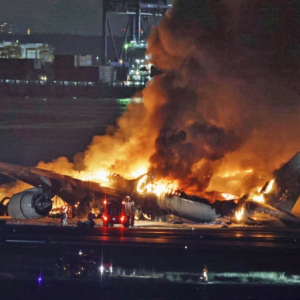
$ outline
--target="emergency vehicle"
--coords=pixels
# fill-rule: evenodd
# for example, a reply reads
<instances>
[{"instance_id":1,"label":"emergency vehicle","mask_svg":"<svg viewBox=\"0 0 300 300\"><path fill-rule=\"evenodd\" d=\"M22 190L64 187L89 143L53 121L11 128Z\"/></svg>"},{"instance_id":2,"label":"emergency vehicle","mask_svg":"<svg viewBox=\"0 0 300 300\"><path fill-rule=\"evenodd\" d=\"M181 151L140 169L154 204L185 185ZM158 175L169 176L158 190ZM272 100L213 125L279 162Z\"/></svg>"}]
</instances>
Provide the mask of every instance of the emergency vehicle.
<instances>
[{"instance_id":1,"label":"emergency vehicle","mask_svg":"<svg viewBox=\"0 0 300 300\"><path fill-rule=\"evenodd\" d=\"M120 224L124 226L125 227L134 226L135 210L135 205L134 201L131 200L129 196L128 195L125 199L119 198L114 198L104 199L103 204L103 211L102 216L103 226L105 227L109 227L107 226L113 227L114 224Z\"/></svg>"}]
</instances>

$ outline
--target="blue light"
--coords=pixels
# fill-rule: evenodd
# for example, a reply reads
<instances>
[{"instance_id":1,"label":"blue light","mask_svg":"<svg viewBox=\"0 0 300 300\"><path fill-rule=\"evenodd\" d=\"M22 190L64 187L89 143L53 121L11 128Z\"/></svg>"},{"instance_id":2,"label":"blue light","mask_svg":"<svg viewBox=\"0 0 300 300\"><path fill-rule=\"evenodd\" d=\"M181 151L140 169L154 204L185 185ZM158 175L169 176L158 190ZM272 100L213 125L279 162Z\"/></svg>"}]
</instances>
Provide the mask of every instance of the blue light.
<instances>
[{"instance_id":1,"label":"blue light","mask_svg":"<svg viewBox=\"0 0 300 300\"><path fill-rule=\"evenodd\" d=\"M42 280L41 275L38 279L39 282L43 281Z\"/></svg>"}]
</instances>

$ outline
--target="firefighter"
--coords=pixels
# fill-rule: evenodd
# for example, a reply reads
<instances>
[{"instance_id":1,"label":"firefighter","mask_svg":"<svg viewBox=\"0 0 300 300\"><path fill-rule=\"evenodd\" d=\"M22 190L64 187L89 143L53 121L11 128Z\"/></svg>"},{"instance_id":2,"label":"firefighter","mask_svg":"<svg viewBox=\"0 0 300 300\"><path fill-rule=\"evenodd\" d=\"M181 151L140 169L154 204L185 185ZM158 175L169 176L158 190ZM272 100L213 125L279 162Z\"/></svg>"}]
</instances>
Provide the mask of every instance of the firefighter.
<instances>
[{"instance_id":1,"label":"firefighter","mask_svg":"<svg viewBox=\"0 0 300 300\"><path fill-rule=\"evenodd\" d=\"M135 214L134 203L131 199L130 196L126 196L125 199L125 214L127 215L128 225L134 226L134 218Z\"/></svg>"},{"instance_id":2,"label":"firefighter","mask_svg":"<svg viewBox=\"0 0 300 300\"><path fill-rule=\"evenodd\" d=\"M62 226L66 226L67 224L67 215L65 211L63 211L61 217L61 224Z\"/></svg>"},{"instance_id":3,"label":"firefighter","mask_svg":"<svg viewBox=\"0 0 300 300\"><path fill-rule=\"evenodd\" d=\"M208 271L206 265L205 265L203 269L203 279L206 283L208 280Z\"/></svg>"}]
</instances>

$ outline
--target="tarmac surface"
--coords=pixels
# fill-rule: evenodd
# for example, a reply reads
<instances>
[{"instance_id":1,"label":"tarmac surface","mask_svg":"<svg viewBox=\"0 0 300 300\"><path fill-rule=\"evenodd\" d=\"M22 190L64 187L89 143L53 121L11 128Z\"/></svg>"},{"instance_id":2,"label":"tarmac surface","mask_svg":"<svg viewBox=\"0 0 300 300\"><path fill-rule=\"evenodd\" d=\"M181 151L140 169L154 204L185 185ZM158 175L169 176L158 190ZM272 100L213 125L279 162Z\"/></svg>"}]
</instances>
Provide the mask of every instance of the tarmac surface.
<instances>
[{"instance_id":1,"label":"tarmac surface","mask_svg":"<svg viewBox=\"0 0 300 300\"><path fill-rule=\"evenodd\" d=\"M300 230L279 228L232 226L223 229L221 225L205 225L189 223L177 224L166 222L136 221L134 228L125 228L118 226L111 228L103 228L101 220L96 220L96 227L92 229L81 229L76 226L77 220L68 220L68 226L62 227L59 219L46 218L37 220L13 220L9 218L0 218L6 220L6 241L0 245L0 288L3 299L104 299L219 299L273 299L299 299L300 287ZM110 271L108 266L102 275L96 262L91 269L91 262L96 261L97 256L114 268ZM76 259L75 265L69 264L66 260L67 254ZM203 269L208 269L208 281L203 280ZM85 262L80 261L80 257L86 257Z\"/></svg>"},{"instance_id":2,"label":"tarmac surface","mask_svg":"<svg viewBox=\"0 0 300 300\"><path fill-rule=\"evenodd\" d=\"M221 225L205 225L189 223L177 224L169 222L136 221L134 228L124 228L120 225L116 225L112 228L108 228L102 227L102 221L96 219L96 226L92 229L84 229L76 227L78 220L74 219L68 221L68 225L63 227L58 219L47 218L35 220L14 220L2 217L1 219L5 219L7 224L6 229L6 239L8 243L61 243L73 245L77 244L94 245L100 244L130 246L156 246L199 248L213 248L217 246L228 247L266 248L287 249L300 249L300 229L272 228L248 226L236 226L224 227Z\"/></svg>"}]
</instances>

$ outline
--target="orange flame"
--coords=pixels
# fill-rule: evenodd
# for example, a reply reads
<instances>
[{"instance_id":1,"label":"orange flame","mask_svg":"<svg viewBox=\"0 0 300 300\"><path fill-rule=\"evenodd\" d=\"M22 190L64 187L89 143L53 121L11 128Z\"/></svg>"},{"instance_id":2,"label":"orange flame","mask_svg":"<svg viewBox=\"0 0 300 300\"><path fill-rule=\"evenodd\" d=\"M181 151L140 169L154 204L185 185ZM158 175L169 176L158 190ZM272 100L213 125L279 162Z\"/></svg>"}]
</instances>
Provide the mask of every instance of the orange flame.
<instances>
[{"instance_id":1,"label":"orange flame","mask_svg":"<svg viewBox=\"0 0 300 300\"><path fill-rule=\"evenodd\" d=\"M241 208L241 209L235 212L235 216L238 222L239 221L242 219L242 218L244 214L244 207Z\"/></svg>"},{"instance_id":2,"label":"orange flame","mask_svg":"<svg viewBox=\"0 0 300 300\"><path fill-rule=\"evenodd\" d=\"M222 196L225 200L230 200L237 199L240 197L227 193L223 193L221 194Z\"/></svg>"},{"instance_id":3,"label":"orange flame","mask_svg":"<svg viewBox=\"0 0 300 300\"><path fill-rule=\"evenodd\" d=\"M172 182L165 181L161 180L147 183L148 176L146 175L140 179L138 183L137 188L138 193L142 194L147 193L152 193L159 197L163 194L174 194L178 187Z\"/></svg>"},{"instance_id":4,"label":"orange flame","mask_svg":"<svg viewBox=\"0 0 300 300\"><path fill-rule=\"evenodd\" d=\"M266 189L265 193L267 194L272 190L274 182L275 182L275 179L272 179L269 183Z\"/></svg>"},{"instance_id":5,"label":"orange flame","mask_svg":"<svg viewBox=\"0 0 300 300\"><path fill-rule=\"evenodd\" d=\"M240 171L240 170L229 173L221 174L220 177L225 178L230 177L234 177L240 175L248 174L249 173L253 173L253 170L251 169L247 169L249 170Z\"/></svg>"},{"instance_id":6,"label":"orange flame","mask_svg":"<svg viewBox=\"0 0 300 300\"><path fill-rule=\"evenodd\" d=\"M265 190L266 191L261 192L261 188L262 190L261 186L256 193L255 191L252 196L251 195L253 201L259 202L261 203L265 201L265 197L264 196L269 193L273 188L273 184L274 186L275 179L272 179L268 184Z\"/></svg>"}]
</instances>

